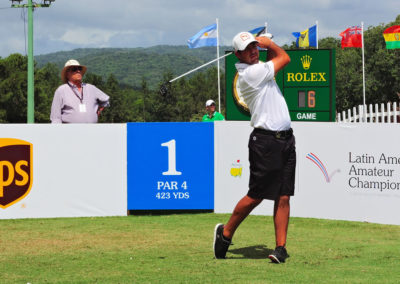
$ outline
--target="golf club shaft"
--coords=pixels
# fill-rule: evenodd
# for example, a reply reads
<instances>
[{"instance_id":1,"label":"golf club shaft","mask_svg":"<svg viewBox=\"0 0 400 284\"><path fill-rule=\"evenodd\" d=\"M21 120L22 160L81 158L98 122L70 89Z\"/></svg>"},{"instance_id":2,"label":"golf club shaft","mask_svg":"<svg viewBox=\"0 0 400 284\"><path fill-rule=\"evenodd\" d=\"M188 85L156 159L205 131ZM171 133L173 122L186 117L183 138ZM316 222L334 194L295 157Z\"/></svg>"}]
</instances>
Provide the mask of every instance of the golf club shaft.
<instances>
[{"instance_id":1,"label":"golf club shaft","mask_svg":"<svg viewBox=\"0 0 400 284\"><path fill-rule=\"evenodd\" d=\"M212 63L229 55L233 53L234 52L229 52L231 53L228 53L213 60L198 67L183 74L167 82L169 82L170 83L178 79L187 75Z\"/></svg>"}]
</instances>

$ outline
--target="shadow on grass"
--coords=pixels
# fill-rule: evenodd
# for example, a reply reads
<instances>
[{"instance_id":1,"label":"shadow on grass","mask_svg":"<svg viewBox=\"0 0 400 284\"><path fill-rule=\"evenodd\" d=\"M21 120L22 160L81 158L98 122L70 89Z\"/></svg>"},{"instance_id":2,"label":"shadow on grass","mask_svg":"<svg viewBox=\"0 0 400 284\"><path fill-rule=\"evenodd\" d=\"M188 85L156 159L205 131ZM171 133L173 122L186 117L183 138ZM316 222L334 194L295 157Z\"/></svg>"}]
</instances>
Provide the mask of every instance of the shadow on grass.
<instances>
[{"instance_id":1,"label":"shadow on grass","mask_svg":"<svg viewBox=\"0 0 400 284\"><path fill-rule=\"evenodd\" d=\"M254 245L256 246L251 246L242 248L234 249L229 249L229 253L237 255L238 256L230 256L227 258L232 259L267 259L269 254L273 251L273 249L269 249L264 245Z\"/></svg>"}]
</instances>

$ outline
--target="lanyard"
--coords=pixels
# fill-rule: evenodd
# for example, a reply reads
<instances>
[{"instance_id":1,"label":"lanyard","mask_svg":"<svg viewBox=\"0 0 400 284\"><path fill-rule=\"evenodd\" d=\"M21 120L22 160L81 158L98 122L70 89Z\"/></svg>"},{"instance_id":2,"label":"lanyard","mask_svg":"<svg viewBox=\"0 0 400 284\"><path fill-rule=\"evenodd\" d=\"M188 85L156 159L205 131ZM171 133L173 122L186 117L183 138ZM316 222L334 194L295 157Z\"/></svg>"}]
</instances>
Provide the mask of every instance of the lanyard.
<instances>
[{"instance_id":1,"label":"lanyard","mask_svg":"<svg viewBox=\"0 0 400 284\"><path fill-rule=\"evenodd\" d=\"M71 89L75 95L80 101L81 105L83 102L83 94L84 96L83 91L83 85L81 86L82 92L81 91L82 97L80 97L76 90L71 86L69 82L68 83L68 84ZM77 90L77 87L76 88Z\"/></svg>"}]
</instances>

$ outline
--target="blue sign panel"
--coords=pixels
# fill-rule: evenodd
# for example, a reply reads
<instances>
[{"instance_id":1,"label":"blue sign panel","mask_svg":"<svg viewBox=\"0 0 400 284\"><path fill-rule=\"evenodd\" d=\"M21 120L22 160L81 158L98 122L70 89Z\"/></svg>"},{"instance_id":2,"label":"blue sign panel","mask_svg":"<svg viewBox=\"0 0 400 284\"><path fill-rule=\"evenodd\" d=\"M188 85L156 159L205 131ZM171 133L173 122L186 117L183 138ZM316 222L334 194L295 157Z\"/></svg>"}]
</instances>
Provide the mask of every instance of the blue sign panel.
<instances>
[{"instance_id":1,"label":"blue sign panel","mask_svg":"<svg viewBox=\"0 0 400 284\"><path fill-rule=\"evenodd\" d=\"M189 123L171 122L169 123L127 123L128 185L128 210L157 210L214 209L214 123Z\"/></svg>"}]
</instances>

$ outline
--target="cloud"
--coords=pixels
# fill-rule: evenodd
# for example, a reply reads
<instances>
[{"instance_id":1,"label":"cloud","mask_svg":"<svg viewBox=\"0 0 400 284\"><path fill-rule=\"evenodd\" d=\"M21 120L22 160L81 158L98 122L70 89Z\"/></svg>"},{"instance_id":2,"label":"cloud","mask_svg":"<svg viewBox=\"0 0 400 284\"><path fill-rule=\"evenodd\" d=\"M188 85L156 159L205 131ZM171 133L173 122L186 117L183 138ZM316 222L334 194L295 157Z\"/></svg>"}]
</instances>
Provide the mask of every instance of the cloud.
<instances>
[{"instance_id":1,"label":"cloud","mask_svg":"<svg viewBox=\"0 0 400 284\"><path fill-rule=\"evenodd\" d=\"M78 28L73 30L69 29L60 37L60 40L69 43L78 45L89 46L107 46L111 37L119 33L118 31L100 29L84 28Z\"/></svg>"},{"instance_id":2,"label":"cloud","mask_svg":"<svg viewBox=\"0 0 400 284\"><path fill-rule=\"evenodd\" d=\"M263 5L261 1L234 0L227 0L225 6L230 8L234 15L242 19L242 20L249 19L265 18L266 19L270 5L269 6L270 3L267 5L265 1Z\"/></svg>"},{"instance_id":3,"label":"cloud","mask_svg":"<svg viewBox=\"0 0 400 284\"><path fill-rule=\"evenodd\" d=\"M319 37L336 36L348 26L360 24L363 20L366 27L394 21L398 13L398 0L387 0L377 3L372 0L318 0L268 0L204 0L200 1L176 0L163 1L159 0L113 0L112 2L103 0L57 0L48 8L37 8L34 13L34 27L35 55L75 48L96 47L145 47L164 44L175 45L185 45L187 40L203 27L213 23L218 17L220 26L220 44L230 46L232 38L237 32L254 28L262 25L267 21L269 30L273 35L277 44L290 44L294 39L291 32L302 31L319 21ZM2 41L0 48L0 57L15 52L25 53L23 14L25 9L0 9L0 37ZM1 8L10 4L2 3Z\"/></svg>"},{"instance_id":4,"label":"cloud","mask_svg":"<svg viewBox=\"0 0 400 284\"><path fill-rule=\"evenodd\" d=\"M19 53L23 55L25 55L27 51L27 46L25 49L25 41L24 39L20 37L21 38L11 38L6 41L2 42L2 43L0 46L0 55L2 54L6 54L8 55L12 53Z\"/></svg>"}]
</instances>

